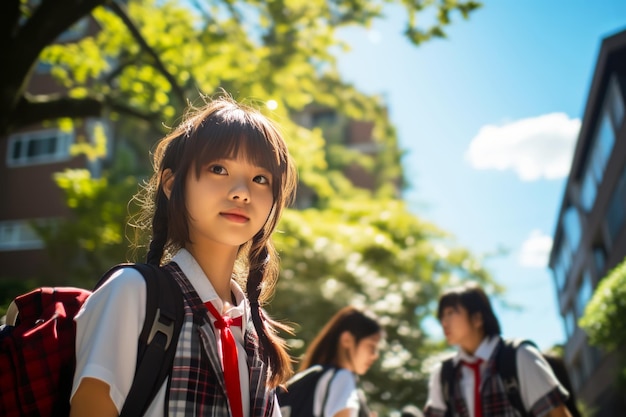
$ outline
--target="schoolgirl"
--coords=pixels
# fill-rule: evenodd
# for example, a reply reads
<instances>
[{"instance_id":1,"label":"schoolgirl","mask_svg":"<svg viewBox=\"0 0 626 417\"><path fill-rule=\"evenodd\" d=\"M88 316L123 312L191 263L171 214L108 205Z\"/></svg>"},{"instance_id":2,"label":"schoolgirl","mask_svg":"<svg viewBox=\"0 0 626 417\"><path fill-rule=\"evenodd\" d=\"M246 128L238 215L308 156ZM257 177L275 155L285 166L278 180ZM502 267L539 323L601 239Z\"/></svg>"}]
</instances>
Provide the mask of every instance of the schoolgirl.
<instances>
[{"instance_id":1,"label":"schoolgirl","mask_svg":"<svg viewBox=\"0 0 626 417\"><path fill-rule=\"evenodd\" d=\"M449 290L440 297L438 307L438 317L448 344L458 346L458 350L452 359L454 366L454 374L451 397L446 402L441 381L442 363L435 367L430 376L428 397L424 410L425 417L461 416L466 417L517 417L521 414L513 407L508 398L501 378L498 374L495 361L496 355L501 346L501 332L499 322L483 289L474 283L469 283L460 287ZM533 416L570 417L570 413L564 405L568 395L567 391L562 387L549 366L537 349L527 344L523 344L516 350L517 372L522 402L526 412Z\"/></svg>"},{"instance_id":2,"label":"schoolgirl","mask_svg":"<svg viewBox=\"0 0 626 417\"><path fill-rule=\"evenodd\" d=\"M290 358L275 330L277 326L261 309L273 289L278 274L278 258L270 238L284 208L295 197L296 173L285 143L277 127L258 111L226 96L207 101L204 107L193 111L181 125L158 143L153 158L155 173L138 198L143 202L152 229L147 262L162 266L180 286L184 296L184 322L179 337L172 371L144 415L149 416L232 416L239 417L280 415L273 389L290 375ZM137 357L137 341L145 316L146 284L135 268L123 268L91 295L76 319L77 332L76 349L77 362L71 400L71 416L118 416L132 384ZM228 323L242 319L242 327L230 325L235 344L224 338L226 330L217 324L222 316ZM235 365L223 365L230 352Z\"/></svg>"},{"instance_id":3,"label":"schoolgirl","mask_svg":"<svg viewBox=\"0 0 626 417\"><path fill-rule=\"evenodd\" d=\"M312 366L320 365L326 370L320 377L314 390L313 415L323 417L370 417L370 413L365 396L358 384L359 376L364 375L378 358L380 345L383 337L383 330L376 317L369 313L352 306L346 306L337 312L318 333L307 349L300 365L299 371L304 372Z\"/></svg>"}]
</instances>

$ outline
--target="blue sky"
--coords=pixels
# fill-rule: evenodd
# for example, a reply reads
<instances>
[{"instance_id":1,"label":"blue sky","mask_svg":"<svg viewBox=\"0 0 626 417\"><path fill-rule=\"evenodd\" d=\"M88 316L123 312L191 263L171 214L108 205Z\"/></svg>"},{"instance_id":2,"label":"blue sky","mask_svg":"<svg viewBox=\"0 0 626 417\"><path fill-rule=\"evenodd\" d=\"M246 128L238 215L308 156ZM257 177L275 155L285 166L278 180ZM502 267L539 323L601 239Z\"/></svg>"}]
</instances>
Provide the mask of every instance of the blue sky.
<instances>
[{"instance_id":1,"label":"blue sky","mask_svg":"<svg viewBox=\"0 0 626 417\"><path fill-rule=\"evenodd\" d=\"M403 162L408 179L412 185L405 196L414 212L453 234L457 243L479 254L492 252L501 247L508 249L508 254L485 262L498 281L507 287L506 301L521 308L511 309L496 301L495 307L500 318L504 336L533 338L542 349L564 341L564 329L557 311L555 292L547 261L561 199L602 38L626 28L626 0L486 0L483 7L472 14L468 22L456 16L446 39L431 41L419 47L412 46L402 35L405 19L400 9L387 8L387 17L368 30L354 28L341 32L341 37L352 46L351 51L339 56L339 66L344 77L366 93L382 94L386 97L392 121L398 130L400 145L408 153ZM438 326L432 326L432 333L438 337Z\"/></svg>"}]
</instances>

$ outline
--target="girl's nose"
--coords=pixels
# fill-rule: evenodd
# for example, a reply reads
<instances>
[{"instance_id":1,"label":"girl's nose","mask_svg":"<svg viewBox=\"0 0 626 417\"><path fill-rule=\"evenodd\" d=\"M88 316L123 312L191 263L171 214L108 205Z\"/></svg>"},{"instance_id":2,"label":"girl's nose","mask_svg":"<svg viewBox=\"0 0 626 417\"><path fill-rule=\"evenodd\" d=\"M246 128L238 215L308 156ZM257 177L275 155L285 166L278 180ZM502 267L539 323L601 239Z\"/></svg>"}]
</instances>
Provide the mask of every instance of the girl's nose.
<instances>
[{"instance_id":1,"label":"girl's nose","mask_svg":"<svg viewBox=\"0 0 626 417\"><path fill-rule=\"evenodd\" d=\"M250 192L248 186L242 181L238 181L233 187L230 192L230 198L233 200L246 203L250 201Z\"/></svg>"}]
</instances>

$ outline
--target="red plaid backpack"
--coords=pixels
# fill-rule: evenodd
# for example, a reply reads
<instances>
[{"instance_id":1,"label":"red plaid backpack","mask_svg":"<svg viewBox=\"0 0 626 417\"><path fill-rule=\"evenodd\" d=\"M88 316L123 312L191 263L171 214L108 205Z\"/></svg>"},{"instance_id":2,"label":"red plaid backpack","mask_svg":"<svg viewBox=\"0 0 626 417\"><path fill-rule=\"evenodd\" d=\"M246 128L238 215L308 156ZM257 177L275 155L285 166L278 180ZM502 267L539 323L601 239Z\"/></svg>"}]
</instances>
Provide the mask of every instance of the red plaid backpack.
<instances>
[{"instance_id":1,"label":"red plaid backpack","mask_svg":"<svg viewBox=\"0 0 626 417\"><path fill-rule=\"evenodd\" d=\"M75 324L73 319L92 291L70 287L41 287L15 298L7 314L7 324L2 327L0 333L0 415L4 417L61 417L69 415L69 403L75 366ZM119 267L126 266L139 270L146 281L147 291L146 320L140 336L137 367L132 387L122 410L121 416L138 416L143 414L170 372L183 319L183 298L179 286L163 269L146 264L120 264L108 271L96 286L102 285ZM11 315L15 306L18 313L14 321Z\"/></svg>"}]
</instances>

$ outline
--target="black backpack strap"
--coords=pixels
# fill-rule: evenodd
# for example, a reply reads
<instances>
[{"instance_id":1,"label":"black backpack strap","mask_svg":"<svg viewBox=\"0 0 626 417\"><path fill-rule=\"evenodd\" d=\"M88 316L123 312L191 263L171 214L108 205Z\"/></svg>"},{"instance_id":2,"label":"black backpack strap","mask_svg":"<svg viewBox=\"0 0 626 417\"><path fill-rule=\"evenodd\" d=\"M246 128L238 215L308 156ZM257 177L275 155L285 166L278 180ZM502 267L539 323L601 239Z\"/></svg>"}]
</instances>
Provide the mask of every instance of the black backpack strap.
<instances>
[{"instance_id":1,"label":"black backpack strap","mask_svg":"<svg viewBox=\"0 0 626 417\"><path fill-rule=\"evenodd\" d=\"M454 387L455 379L455 368L454 363L452 357L442 361L441 367L440 378L440 384L442 392L442 396L444 401L446 405L446 412L445 417L451 417L453 414L453 410L454 404L452 400L453 396Z\"/></svg>"},{"instance_id":2,"label":"black backpack strap","mask_svg":"<svg viewBox=\"0 0 626 417\"><path fill-rule=\"evenodd\" d=\"M134 417L143 415L163 384L165 380L171 371L179 335L184 321L184 305L182 292L178 284L167 272L155 265L136 263L138 264L121 264L113 268L101 280L96 287L101 285L108 277L112 271L124 267L132 267L139 271L146 281L146 315L143 327L139 337L137 365L133 382L119 417Z\"/></svg>"},{"instance_id":3,"label":"black backpack strap","mask_svg":"<svg viewBox=\"0 0 626 417\"><path fill-rule=\"evenodd\" d=\"M525 417L530 415L525 408L521 398L520 388L517 373L517 348L524 343L534 345L533 341L517 339L507 340L501 339L496 356L496 368L499 375L502 380L507 395L510 403L517 410Z\"/></svg>"}]
</instances>

